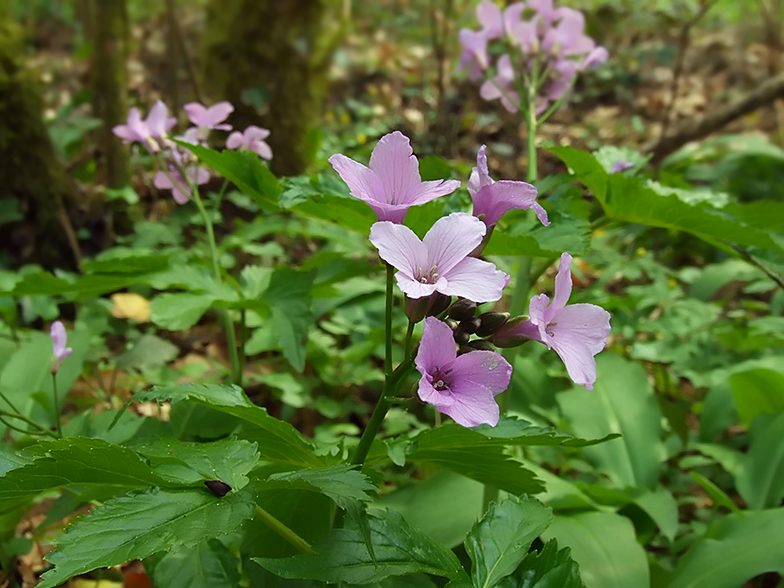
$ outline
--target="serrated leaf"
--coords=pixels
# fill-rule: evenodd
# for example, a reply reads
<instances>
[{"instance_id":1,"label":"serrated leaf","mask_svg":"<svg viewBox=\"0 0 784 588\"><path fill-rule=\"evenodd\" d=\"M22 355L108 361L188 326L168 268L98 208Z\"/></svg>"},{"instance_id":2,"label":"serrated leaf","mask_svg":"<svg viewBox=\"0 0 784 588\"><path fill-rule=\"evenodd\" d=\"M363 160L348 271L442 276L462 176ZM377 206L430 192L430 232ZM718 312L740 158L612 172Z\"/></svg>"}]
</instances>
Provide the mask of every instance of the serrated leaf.
<instances>
[{"instance_id":1,"label":"serrated leaf","mask_svg":"<svg viewBox=\"0 0 784 588\"><path fill-rule=\"evenodd\" d=\"M98 568L119 565L135 559L141 559L176 545L193 546L205 539L236 532L241 524L254 514L253 490L249 487L238 492L232 492L222 498L216 498L207 490L198 489L177 491L157 489L138 491L108 501L77 520L56 541L57 548L45 557L56 567L44 574L40 588L54 588L74 576Z\"/></svg>"},{"instance_id":2,"label":"serrated leaf","mask_svg":"<svg viewBox=\"0 0 784 588\"><path fill-rule=\"evenodd\" d=\"M546 543L541 551L533 551L526 556L512 577L507 578L499 584L499 588L584 588L579 571L579 566L571 557L569 548L558 550L557 540L551 540Z\"/></svg>"},{"instance_id":3,"label":"serrated leaf","mask_svg":"<svg viewBox=\"0 0 784 588\"><path fill-rule=\"evenodd\" d=\"M171 482L186 485L201 484L206 480L219 480L229 484L235 491L243 488L248 482L247 474L258 464L259 456L257 445L247 441L231 438L208 443L189 443L170 438L162 438L154 441L135 445L134 449L148 458L154 471Z\"/></svg>"},{"instance_id":4,"label":"serrated leaf","mask_svg":"<svg viewBox=\"0 0 784 588\"><path fill-rule=\"evenodd\" d=\"M376 562L370 557L359 532L354 525L348 524L344 529L336 529L313 547L317 552L285 559L253 558L255 561L270 571L285 578L317 579L331 583L344 582L352 584L378 582L392 576L426 573L454 579L462 577L465 573L456 556L449 550L407 524L400 515L391 511L382 510L370 515L371 534L376 556Z\"/></svg>"},{"instance_id":5,"label":"serrated leaf","mask_svg":"<svg viewBox=\"0 0 784 588\"><path fill-rule=\"evenodd\" d=\"M170 400L174 403L184 400L189 400L235 416L258 427L258 429L243 432L243 438L257 442L260 453L264 459L294 465L300 467L319 467L324 465L321 459L314 454L312 444L291 425L270 416L264 408L254 405L238 386L188 384L180 386L158 386L147 392L137 393L134 398L139 402L162 401Z\"/></svg>"},{"instance_id":6,"label":"serrated leaf","mask_svg":"<svg viewBox=\"0 0 784 588\"><path fill-rule=\"evenodd\" d=\"M553 519L552 510L545 507L535 499L510 496L498 504L491 504L485 516L472 529L465 540L465 548L472 561L471 575L475 588L492 588L502 579L512 573L526 556L533 541L549 526Z\"/></svg>"},{"instance_id":7,"label":"serrated leaf","mask_svg":"<svg viewBox=\"0 0 784 588\"><path fill-rule=\"evenodd\" d=\"M270 319L273 329L277 332L280 344L284 355L295 370L302 372L305 366L305 347L308 331L313 321L311 306L312 302L310 293L313 283L313 277L308 273L286 268L274 270L270 278L269 285L261 296L261 300L272 307Z\"/></svg>"},{"instance_id":8,"label":"serrated leaf","mask_svg":"<svg viewBox=\"0 0 784 588\"><path fill-rule=\"evenodd\" d=\"M8 472L12 470L30 464L31 460L16 454L0 450L0 476L4 476Z\"/></svg>"},{"instance_id":9,"label":"serrated leaf","mask_svg":"<svg viewBox=\"0 0 784 588\"><path fill-rule=\"evenodd\" d=\"M0 503L22 497L32 497L44 491L70 485L115 487L118 492L159 485L167 485L166 480L154 473L148 463L138 454L127 448L96 439L70 437L51 441L42 441L28 450L34 449L40 456L27 465L10 470L0 480Z\"/></svg>"},{"instance_id":10,"label":"serrated leaf","mask_svg":"<svg viewBox=\"0 0 784 588\"><path fill-rule=\"evenodd\" d=\"M194 326L217 299L211 294L165 293L159 295L151 301L150 305L152 322L158 326L170 330L181 330Z\"/></svg>"},{"instance_id":11,"label":"serrated leaf","mask_svg":"<svg viewBox=\"0 0 784 588\"><path fill-rule=\"evenodd\" d=\"M156 562L152 575L155 586L162 588L234 588L241 585L241 576L238 570L239 561L234 557L226 546L217 539L210 538L192 547L179 546Z\"/></svg>"}]
</instances>

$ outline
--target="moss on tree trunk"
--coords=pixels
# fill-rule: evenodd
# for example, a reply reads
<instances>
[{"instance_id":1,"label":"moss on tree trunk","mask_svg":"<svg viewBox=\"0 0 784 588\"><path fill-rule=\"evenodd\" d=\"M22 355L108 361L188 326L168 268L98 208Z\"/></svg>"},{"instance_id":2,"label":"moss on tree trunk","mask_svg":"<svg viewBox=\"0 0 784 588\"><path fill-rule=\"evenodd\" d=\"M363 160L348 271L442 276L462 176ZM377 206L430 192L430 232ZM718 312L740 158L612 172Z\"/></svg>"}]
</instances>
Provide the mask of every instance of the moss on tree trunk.
<instances>
[{"instance_id":1,"label":"moss on tree trunk","mask_svg":"<svg viewBox=\"0 0 784 588\"><path fill-rule=\"evenodd\" d=\"M327 81L327 71L333 50L343 34L337 0L236 0L228 3L223 0L210 0L207 9L206 27L201 47L205 91L215 100L228 99L237 107L232 121L240 130L249 124L257 124L270 129L269 143L273 151L272 169L283 176L303 173L312 158L313 132L320 122ZM242 99L244 93L261 85L265 86L269 96L269 109L260 119L254 107Z\"/></svg>"}]
</instances>

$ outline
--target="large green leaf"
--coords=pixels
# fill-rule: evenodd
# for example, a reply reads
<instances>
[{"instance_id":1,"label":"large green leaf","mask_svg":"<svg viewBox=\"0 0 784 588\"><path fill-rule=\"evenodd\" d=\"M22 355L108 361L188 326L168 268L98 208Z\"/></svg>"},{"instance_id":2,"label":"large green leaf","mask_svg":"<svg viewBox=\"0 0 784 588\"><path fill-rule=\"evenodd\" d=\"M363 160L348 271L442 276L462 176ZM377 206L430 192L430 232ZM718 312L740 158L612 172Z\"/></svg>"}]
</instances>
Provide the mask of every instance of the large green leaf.
<instances>
[{"instance_id":1,"label":"large green leaf","mask_svg":"<svg viewBox=\"0 0 784 588\"><path fill-rule=\"evenodd\" d=\"M166 480L155 473L147 462L137 453L127 448L96 439L80 438L64 438L51 441L42 441L30 448L39 455L31 463L12 469L0 478L0 502L22 497L32 497L44 491L71 485L113 487L119 492L140 488L167 484Z\"/></svg>"},{"instance_id":2,"label":"large green leaf","mask_svg":"<svg viewBox=\"0 0 784 588\"><path fill-rule=\"evenodd\" d=\"M784 411L784 375L779 371L760 368L732 374L729 378L729 383L741 423L747 428L759 413L775 414Z\"/></svg>"},{"instance_id":3,"label":"large green leaf","mask_svg":"<svg viewBox=\"0 0 784 588\"><path fill-rule=\"evenodd\" d=\"M186 485L201 484L206 480L219 480L229 484L235 491L243 488L248 482L247 474L257 465L259 458L257 445L244 440L230 438L208 443L188 443L166 437L134 445L134 449L146 457L157 474L175 483Z\"/></svg>"},{"instance_id":4,"label":"large green leaf","mask_svg":"<svg viewBox=\"0 0 784 588\"><path fill-rule=\"evenodd\" d=\"M571 516L557 515L551 525L543 534L543 539L547 540L555 538L559 544L571 548L573 559L579 564L582 579L587 588L624 588L649 586L649 572L646 554L641 545L637 542L633 525L630 520L614 513L589 512Z\"/></svg>"},{"instance_id":5,"label":"large green leaf","mask_svg":"<svg viewBox=\"0 0 784 588\"><path fill-rule=\"evenodd\" d=\"M531 544L549 526L553 519L552 511L534 499L510 496L498 504L492 504L483 519L475 524L465 541L465 548L472 561L471 575L475 588L491 588L514 571L527 554Z\"/></svg>"},{"instance_id":6,"label":"large green leaf","mask_svg":"<svg viewBox=\"0 0 784 588\"><path fill-rule=\"evenodd\" d=\"M623 437L605 444L584 449L585 454L596 463L599 469L610 476L619 487L630 487L654 489L657 483L659 468L664 456L661 440L661 412L644 370L637 364L629 362L614 354L605 353L597 357L597 379L594 390L588 391L579 386L558 396L558 401L565 415L577 434L583 437L596 437L610 433L621 433Z\"/></svg>"},{"instance_id":7,"label":"large green leaf","mask_svg":"<svg viewBox=\"0 0 784 588\"><path fill-rule=\"evenodd\" d=\"M139 277L131 274L87 274L73 281L69 281L46 272L25 275L23 279L17 283L10 294L15 296L36 295L58 296L72 294L77 298L83 299L121 290L137 282Z\"/></svg>"},{"instance_id":8,"label":"large green leaf","mask_svg":"<svg viewBox=\"0 0 784 588\"><path fill-rule=\"evenodd\" d=\"M342 196L330 194L313 195L307 202L300 203L293 207L295 212L308 216L332 222L346 229L364 234L369 234L371 225L378 220L376 215L366 203L358 199L348 196Z\"/></svg>"},{"instance_id":9,"label":"large green leaf","mask_svg":"<svg viewBox=\"0 0 784 588\"><path fill-rule=\"evenodd\" d=\"M257 442L262 459L304 467L325 465L314 453L311 443L291 425L269 415L264 408L254 405L238 386L188 384L180 386L157 386L149 391L135 394L137 402L162 401L170 400L174 402L189 400L235 416L256 426L258 428L243 433L243 437Z\"/></svg>"},{"instance_id":10,"label":"large green leaf","mask_svg":"<svg viewBox=\"0 0 784 588\"><path fill-rule=\"evenodd\" d=\"M762 511L748 511L740 515L731 514L709 528L705 535L694 544L680 560L675 575L669 588L736 588L745 584L749 579L764 573L784 570L784 551L781 546L784 535L784 508Z\"/></svg>"},{"instance_id":11,"label":"large green leaf","mask_svg":"<svg viewBox=\"0 0 784 588\"><path fill-rule=\"evenodd\" d=\"M750 444L740 472L736 478L736 484L739 492L751 509L761 509L779 506L784 496L784 411L775 415L761 414L756 417L749 430Z\"/></svg>"},{"instance_id":12,"label":"large green leaf","mask_svg":"<svg viewBox=\"0 0 784 588\"><path fill-rule=\"evenodd\" d=\"M284 559L254 558L259 564L276 574L286 578L317 579L332 583L345 582L350 584L379 582L391 576L408 575L422 572L454 579L462 577L465 573L456 556L449 550L406 523L402 516L392 511L380 510L370 515L370 525L375 554L375 561L370 555L356 527L350 523L344 529L336 529L321 541L314 545L315 554L306 554Z\"/></svg>"},{"instance_id":13,"label":"large green leaf","mask_svg":"<svg viewBox=\"0 0 784 588\"><path fill-rule=\"evenodd\" d=\"M547 227L541 226L537 220L533 227L528 223L514 224L507 230L495 229L484 254L497 255L536 256L558 258L564 250L576 255L581 255L590 249L591 232L589 224L586 220L570 215L554 213L551 219L551 225Z\"/></svg>"},{"instance_id":14,"label":"large green leaf","mask_svg":"<svg viewBox=\"0 0 784 588\"><path fill-rule=\"evenodd\" d=\"M305 345L309 328L313 322L310 293L313 283L312 274L287 268L274 270L270 278L269 285L261 295L261 299L271 306L271 323L278 336L284 355L295 370L302 372L305 366Z\"/></svg>"},{"instance_id":15,"label":"large green leaf","mask_svg":"<svg viewBox=\"0 0 784 588\"><path fill-rule=\"evenodd\" d=\"M54 588L72 577L98 568L119 565L135 559L142 559L162 550L168 550L177 545L193 546L206 539L236 532L241 524L253 515L254 504L251 486L238 492L231 492L222 498L215 497L206 489L174 491L156 489L139 491L108 501L71 525L56 541L57 548L45 558L56 567L42 576L41 588Z\"/></svg>"},{"instance_id":16,"label":"large green leaf","mask_svg":"<svg viewBox=\"0 0 784 588\"><path fill-rule=\"evenodd\" d=\"M549 540L540 551L533 551L527 554L513 576L506 578L499 584L500 588L584 588L580 575L578 564L571 557L569 548L558 550L557 540Z\"/></svg>"},{"instance_id":17,"label":"large green leaf","mask_svg":"<svg viewBox=\"0 0 784 588\"><path fill-rule=\"evenodd\" d=\"M727 241L747 246L757 246L776 251L784 251L784 240L773 232L784 233L784 203L762 202L748 205L732 204L718 207L704 201L696 203L686 202L676 190L645 183L641 178L620 174L609 174L591 154L566 146L557 146L549 149L573 170L578 179L592 191L602 205L608 218L623 221L686 231L709 241Z\"/></svg>"},{"instance_id":18,"label":"large green leaf","mask_svg":"<svg viewBox=\"0 0 784 588\"><path fill-rule=\"evenodd\" d=\"M265 211L271 211L278 210L278 197L281 191L280 183L255 153L226 150L220 152L200 146L178 141L179 145L189 150L205 164L233 183L243 192L250 197Z\"/></svg>"},{"instance_id":19,"label":"large green leaf","mask_svg":"<svg viewBox=\"0 0 784 588\"><path fill-rule=\"evenodd\" d=\"M233 588L240 586L241 578L238 568L238 561L224 544L214 538L209 538L192 547L179 546L168 553L157 562L151 576L157 588Z\"/></svg>"},{"instance_id":20,"label":"large green leaf","mask_svg":"<svg viewBox=\"0 0 784 588\"><path fill-rule=\"evenodd\" d=\"M150 302L151 319L154 324L169 330L179 330L188 328L195 325L216 300L214 296L210 294L172 293L162 293Z\"/></svg>"}]
</instances>

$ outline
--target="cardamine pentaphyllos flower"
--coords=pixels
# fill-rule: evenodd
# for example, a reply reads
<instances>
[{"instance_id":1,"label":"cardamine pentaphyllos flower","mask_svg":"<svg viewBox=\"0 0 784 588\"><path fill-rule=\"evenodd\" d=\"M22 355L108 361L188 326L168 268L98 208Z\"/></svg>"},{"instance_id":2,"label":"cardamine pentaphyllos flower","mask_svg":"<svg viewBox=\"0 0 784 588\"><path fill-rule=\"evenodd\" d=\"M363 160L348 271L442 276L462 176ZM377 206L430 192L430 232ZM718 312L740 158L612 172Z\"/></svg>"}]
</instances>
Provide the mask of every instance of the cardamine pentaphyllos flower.
<instances>
[{"instance_id":1,"label":"cardamine pentaphyllos flower","mask_svg":"<svg viewBox=\"0 0 784 588\"><path fill-rule=\"evenodd\" d=\"M206 141L210 130L219 130L228 131L232 130L232 125L222 122L233 112L234 108L230 102L224 101L207 107L197 102L192 102L184 105L183 108L186 112L191 122L197 128L197 137L199 141Z\"/></svg>"},{"instance_id":2,"label":"cardamine pentaphyllos flower","mask_svg":"<svg viewBox=\"0 0 784 588\"><path fill-rule=\"evenodd\" d=\"M230 134L226 142L226 148L231 150L248 151L252 151L258 154L262 158L268 160L272 159L272 151L269 145L264 140L270 135L270 130L251 125L246 128L243 132L235 131Z\"/></svg>"},{"instance_id":3,"label":"cardamine pentaphyllos flower","mask_svg":"<svg viewBox=\"0 0 784 588\"><path fill-rule=\"evenodd\" d=\"M423 335L415 361L416 368L422 374L418 388L418 395L423 401L434 405L438 411L449 416L462 426L473 427L482 424L497 425L499 418L499 408L494 398L509 386L513 367L499 354L491 351L472 351L458 356L452 330L448 325L433 317L427 317L424 322Z\"/></svg>"},{"instance_id":4,"label":"cardamine pentaphyllos flower","mask_svg":"<svg viewBox=\"0 0 784 588\"><path fill-rule=\"evenodd\" d=\"M438 292L447 296L459 296L478 303L499 300L510 276L498 270L491 263L468 256L481 242L486 230L485 225L478 219L466 213L453 213L436 221L421 241L409 227L387 221L377 222L371 227L370 240L378 250L381 258L398 270L396 277L398 286L409 298L416 299Z\"/></svg>"},{"instance_id":5,"label":"cardamine pentaphyllos flower","mask_svg":"<svg viewBox=\"0 0 784 588\"><path fill-rule=\"evenodd\" d=\"M418 169L418 160L413 154L409 138L398 131L382 136L372 153L368 167L341 154L334 154L328 160L335 170L349 187L352 195L366 202L377 215L379 221L389 221L395 223L403 223L409 207L426 203L440 196L452 193L461 186L458 180L448 180L422 181Z\"/></svg>"},{"instance_id":6,"label":"cardamine pentaphyllos flower","mask_svg":"<svg viewBox=\"0 0 784 588\"><path fill-rule=\"evenodd\" d=\"M53 344L53 352L54 356L51 369L51 372L56 374L58 372L62 362L72 354L73 349L67 346L67 333L63 324L59 321L56 321L51 325L50 334Z\"/></svg>"},{"instance_id":7,"label":"cardamine pentaphyllos flower","mask_svg":"<svg viewBox=\"0 0 784 588\"><path fill-rule=\"evenodd\" d=\"M529 319L520 321L516 319L506 324L492 340L500 347L518 344L522 337L538 341L555 350L565 364L569 377L577 384L584 385L586 389L591 390L596 379L596 364L594 356L604 349L611 330L609 313L597 305L581 303L566 306L572 290L572 280L570 270L572 255L563 252L555 284L555 292L552 303L546 293L532 297L529 307Z\"/></svg>"},{"instance_id":8,"label":"cardamine pentaphyllos flower","mask_svg":"<svg viewBox=\"0 0 784 588\"><path fill-rule=\"evenodd\" d=\"M176 124L176 118L168 116L168 110L164 103L158 100L151 109L146 119L142 121L138 108L132 107L129 112L126 125L118 125L113 128L113 133L122 139L124 143L138 142L143 144L145 148L154 153L160 150L160 145L167 136L168 131Z\"/></svg>"}]
</instances>

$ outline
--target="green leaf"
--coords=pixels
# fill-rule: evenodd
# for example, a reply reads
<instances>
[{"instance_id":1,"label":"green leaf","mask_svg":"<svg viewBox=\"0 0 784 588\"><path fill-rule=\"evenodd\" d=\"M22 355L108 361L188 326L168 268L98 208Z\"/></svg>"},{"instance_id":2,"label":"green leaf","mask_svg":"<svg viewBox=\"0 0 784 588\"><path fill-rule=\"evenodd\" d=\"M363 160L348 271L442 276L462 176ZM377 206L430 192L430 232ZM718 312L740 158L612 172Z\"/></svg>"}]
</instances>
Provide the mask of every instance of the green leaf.
<instances>
[{"instance_id":1,"label":"green leaf","mask_svg":"<svg viewBox=\"0 0 784 588\"><path fill-rule=\"evenodd\" d=\"M527 554L531 544L549 526L553 519L552 511L534 499L511 496L497 505L492 503L483 519L475 524L465 541L465 548L473 563L471 573L473 584L476 588L491 588L514 571Z\"/></svg>"},{"instance_id":2,"label":"green leaf","mask_svg":"<svg viewBox=\"0 0 784 588\"><path fill-rule=\"evenodd\" d=\"M634 498L634 503L644 511L658 527L664 537L666 537L669 541L673 541L678 529L678 504L670 491L665 488L660 486L654 491L647 490Z\"/></svg>"},{"instance_id":3,"label":"green leaf","mask_svg":"<svg viewBox=\"0 0 784 588\"><path fill-rule=\"evenodd\" d=\"M645 372L642 367L613 354L605 353L597 357L597 379L594 390L588 391L581 387L559 394L558 401L565 415L577 434L583 437L596 437L609 433L621 433L623 438L598 446L584 449L585 454L620 487L630 487L655 489L657 483L659 468L665 454L661 441L661 412Z\"/></svg>"},{"instance_id":4,"label":"green leaf","mask_svg":"<svg viewBox=\"0 0 784 588\"><path fill-rule=\"evenodd\" d=\"M300 214L328 221L336 224L343 228L367 235L372 224L377 221L376 215L366 203L354 197L329 194L311 195L307 201L295 205L292 210Z\"/></svg>"},{"instance_id":5,"label":"green leaf","mask_svg":"<svg viewBox=\"0 0 784 588\"><path fill-rule=\"evenodd\" d=\"M155 473L174 483L185 485L202 484L206 480L219 480L229 484L235 491L243 488L248 482L247 474L259 463L259 455L257 445L247 441L231 438L208 443L187 443L171 438L161 438L147 443L134 445L134 449L148 458Z\"/></svg>"},{"instance_id":6,"label":"green leaf","mask_svg":"<svg viewBox=\"0 0 784 588\"><path fill-rule=\"evenodd\" d=\"M748 505L750 509L761 509L779 506L784 496L784 411L774 415L761 414L756 417L749 430L749 447L740 472L736 479L737 489Z\"/></svg>"},{"instance_id":7,"label":"green leaf","mask_svg":"<svg viewBox=\"0 0 784 588\"><path fill-rule=\"evenodd\" d=\"M742 512L725 492L709 479L695 471L688 472L689 474L708 494L714 502L716 506L723 506L729 509L734 513L743 516Z\"/></svg>"},{"instance_id":8,"label":"green leaf","mask_svg":"<svg viewBox=\"0 0 784 588\"><path fill-rule=\"evenodd\" d=\"M744 426L749 427L756 416L761 413L774 414L784 411L784 376L781 372L768 369L759 368L732 374L729 378L729 382L741 422Z\"/></svg>"},{"instance_id":9,"label":"green leaf","mask_svg":"<svg viewBox=\"0 0 784 588\"><path fill-rule=\"evenodd\" d=\"M157 296L150 302L151 319L154 324L169 330L179 330L188 328L196 324L216 299L213 295L207 294L175 293L165 293Z\"/></svg>"},{"instance_id":10,"label":"green leaf","mask_svg":"<svg viewBox=\"0 0 784 588\"><path fill-rule=\"evenodd\" d=\"M505 579L499 584L499 588L584 588L580 575L579 566L571 557L569 548L558 550L557 540L551 540L546 543L541 551L529 552L512 577Z\"/></svg>"},{"instance_id":11,"label":"green leaf","mask_svg":"<svg viewBox=\"0 0 784 588\"><path fill-rule=\"evenodd\" d=\"M192 547L179 546L168 553L157 562L153 571L152 576L155 586L162 588L234 588L241 585L241 576L238 570L239 561L234 557L226 546L215 538L210 538Z\"/></svg>"},{"instance_id":12,"label":"green leaf","mask_svg":"<svg viewBox=\"0 0 784 588\"><path fill-rule=\"evenodd\" d=\"M426 573L456 579L466 574L456 556L449 550L407 524L400 515L392 511L380 510L370 516L371 533L377 561L371 558L358 530L354 525L349 523L345 528L335 530L314 546L315 554L306 554L284 559L254 558L255 561L270 571L285 578L316 579L332 583L345 582L350 584L378 582L392 576Z\"/></svg>"},{"instance_id":13,"label":"green leaf","mask_svg":"<svg viewBox=\"0 0 784 588\"><path fill-rule=\"evenodd\" d=\"M123 289L137 282L139 277L133 275L119 274L87 274L72 282L58 277L46 272L25 275L23 279L16 284L11 294L15 296L29 295L34 296L40 295L57 296L68 294L73 294L82 299L101 295Z\"/></svg>"},{"instance_id":14,"label":"green leaf","mask_svg":"<svg viewBox=\"0 0 784 588\"><path fill-rule=\"evenodd\" d=\"M6 473L14 469L30 464L31 460L20 455L0 450L0 476L5 476Z\"/></svg>"},{"instance_id":15,"label":"green leaf","mask_svg":"<svg viewBox=\"0 0 784 588\"><path fill-rule=\"evenodd\" d=\"M249 487L238 492L231 492L222 498L215 497L206 489L175 491L157 489L138 491L108 501L77 520L56 540L57 548L45 558L56 567L42 576L41 588L54 588L72 577L102 567L108 567L147 557L159 551L168 550L177 545L193 546L206 539L236 532L241 524L254 514L253 490Z\"/></svg>"},{"instance_id":16,"label":"green leaf","mask_svg":"<svg viewBox=\"0 0 784 588\"><path fill-rule=\"evenodd\" d=\"M39 455L31 463L8 471L0 480L0 502L21 497L34 496L44 491L70 485L114 487L119 493L132 489L166 484L166 480L155 473L144 459L132 450L100 440L76 437L41 442L29 448Z\"/></svg>"},{"instance_id":17,"label":"green leaf","mask_svg":"<svg viewBox=\"0 0 784 588\"><path fill-rule=\"evenodd\" d=\"M311 443L291 425L268 415L266 409L254 405L238 386L230 386L189 384L181 386L158 386L149 391L135 394L137 402L162 401L170 400L174 403L184 400L189 400L235 416L259 428L243 432L243 438L257 442L262 459L294 465L300 467L319 467L324 465L321 459L314 454Z\"/></svg>"},{"instance_id":18,"label":"green leaf","mask_svg":"<svg viewBox=\"0 0 784 588\"><path fill-rule=\"evenodd\" d=\"M589 512L570 516L557 515L551 526L543 534L543 540L557 539L558 543L571 548L573 558L579 565L583 582L590 588L624 588L649 586L649 571L647 557L641 545L637 542L633 525L630 520L614 513Z\"/></svg>"},{"instance_id":19,"label":"green leaf","mask_svg":"<svg viewBox=\"0 0 784 588\"><path fill-rule=\"evenodd\" d=\"M278 197L282 189L278 181L256 153L227 150L220 152L197 145L176 141L180 146L189 150L205 164L233 183L244 193L251 198L265 211L271 211L278 210Z\"/></svg>"},{"instance_id":20,"label":"green leaf","mask_svg":"<svg viewBox=\"0 0 784 588\"><path fill-rule=\"evenodd\" d=\"M166 340L151 334L145 334L138 339L132 349L123 353L116 358L116 367L121 370L135 369L140 371L156 369L175 359L179 354L179 350L177 346Z\"/></svg>"},{"instance_id":21,"label":"green leaf","mask_svg":"<svg viewBox=\"0 0 784 588\"><path fill-rule=\"evenodd\" d=\"M580 255L587 252L590 248L591 233L589 224L586 220L570 215L553 213L550 226L544 227L538 221L532 226L526 222L513 225L509 230L495 230L484 253L486 255L511 255L547 257L558 258L564 250L576 255Z\"/></svg>"},{"instance_id":22,"label":"green leaf","mask_svg":"<svg viewBox=\"0 0 784 588\"><path fill-rule=\"evenodd\" d=\"M313 284L313 277L308 273L302 272L287 268L275 270L270 278L269 286L261 296L261 299L272 307L271 316L271 323L278 336L284 355L295 370L302 372L305 366L305 347L308 331L313 321L310 292Z\"/></svg>"},{"instance_id":23,"label":"green leaf","mask_svg":"<svg viewBox=\"0 0 784 588\"><path fill-rule=\"evenodd\" d=\"M82 261L81 266L82 271L90 273L113 274L143 274L160 271L168 267L170 255L166 254L139 255L135 249L124 249L120 250L116 248L106 252L95 259Z\"/></svg>"},{"instance_id":24,"label":"green leaf","mask_svg":"<svg viewBox=\"0 0 784 588\"><path fill-rule=\"evenodd\" d=\"M743 585L750 579L766 572L780 572L784 567L784 558L782 558L781 539L784 535L784 508L761 511L747 511L744 516L731 514L709 528L706 534L693 545L680 560L675 575L669 588L736 588Z\"/></svg>"}]
</instances>

